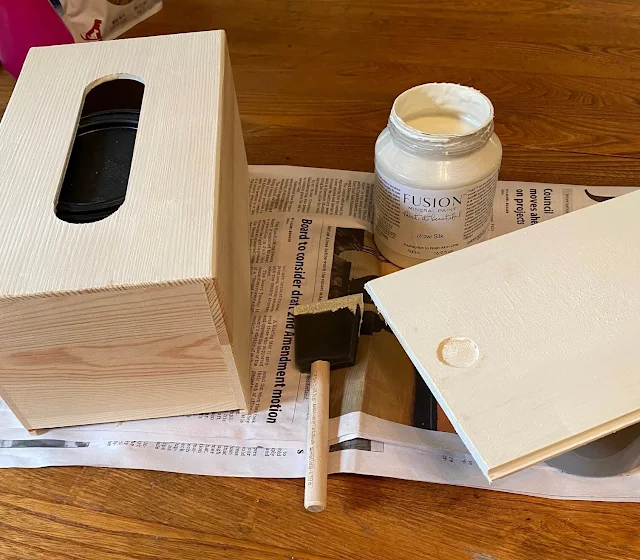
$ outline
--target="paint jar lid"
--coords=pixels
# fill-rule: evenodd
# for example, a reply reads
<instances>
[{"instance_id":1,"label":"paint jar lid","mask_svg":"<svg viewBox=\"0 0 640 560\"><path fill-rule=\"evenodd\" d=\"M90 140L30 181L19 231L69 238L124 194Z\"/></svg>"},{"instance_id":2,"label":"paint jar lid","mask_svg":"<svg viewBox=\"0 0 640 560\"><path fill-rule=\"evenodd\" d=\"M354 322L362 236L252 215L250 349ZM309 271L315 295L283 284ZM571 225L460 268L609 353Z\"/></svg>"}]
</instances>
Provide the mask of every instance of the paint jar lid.
<instances>
[{"instance_id":1,"label":"paint jar lid","mask_svg":"<svg viewBox=\"0 0 640 560\"><path fill-rule=\"evenodd\" d=\"M550 465L570 474L592 477L605 477L614 476L628 472L640 466L640 424L636 424L546 461Z\"/></svg>"}]
</instances>

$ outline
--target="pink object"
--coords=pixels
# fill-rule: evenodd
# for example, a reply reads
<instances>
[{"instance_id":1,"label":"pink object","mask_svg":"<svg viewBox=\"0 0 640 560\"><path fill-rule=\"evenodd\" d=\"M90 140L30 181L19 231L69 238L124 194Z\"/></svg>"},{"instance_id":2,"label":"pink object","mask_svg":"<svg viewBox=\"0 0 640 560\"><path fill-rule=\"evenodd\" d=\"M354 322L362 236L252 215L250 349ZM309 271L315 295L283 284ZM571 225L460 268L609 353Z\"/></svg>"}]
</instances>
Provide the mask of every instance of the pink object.
<instances>
[{"instance_id":1,"label":"pink object","mask_svg":"<svg viewBox=\"0 0 640 560\"><path fill-rule=\"evenodd\" d=\"M75 42L71 34L49 0L0 0L0 59L9 73L17 78L19 74L29 49L33 46L43 46Z\"/></svg>"}]
</instances>

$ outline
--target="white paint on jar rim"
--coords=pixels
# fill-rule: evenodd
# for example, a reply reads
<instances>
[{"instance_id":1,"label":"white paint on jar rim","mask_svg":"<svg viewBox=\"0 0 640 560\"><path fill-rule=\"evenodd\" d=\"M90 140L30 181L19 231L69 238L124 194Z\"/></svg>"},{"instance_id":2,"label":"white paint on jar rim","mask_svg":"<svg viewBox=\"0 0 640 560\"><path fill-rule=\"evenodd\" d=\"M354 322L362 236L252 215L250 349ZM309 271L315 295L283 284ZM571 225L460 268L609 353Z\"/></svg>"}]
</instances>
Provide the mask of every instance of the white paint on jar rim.
<instances>
[{"instance_id":1,"label":"white paint on jar rim","mask_svg":"<svg viewBox=\"0 0 640 560\"><path fill-rule=\"evenodd\" d=\"M467 135L484 128L492 122L494 114L493 106L488 98L484 94L473 88L456 84L444 83L430 83L414 87L404 92L395 99L392 111L403 123L422 135L439 137L446 136L458 137Z\"/></svg>"}]
</instances>

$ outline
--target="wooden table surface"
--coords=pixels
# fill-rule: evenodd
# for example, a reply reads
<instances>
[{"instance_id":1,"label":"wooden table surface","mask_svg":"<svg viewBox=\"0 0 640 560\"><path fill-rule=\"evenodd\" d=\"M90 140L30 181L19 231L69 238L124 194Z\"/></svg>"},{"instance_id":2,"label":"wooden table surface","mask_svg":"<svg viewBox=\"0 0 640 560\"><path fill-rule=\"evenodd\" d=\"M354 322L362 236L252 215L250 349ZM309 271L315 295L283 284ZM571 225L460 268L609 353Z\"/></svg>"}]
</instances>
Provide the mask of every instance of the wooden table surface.
<instances>
[{"instance_id":1,"label":"wooden table surface","mask_svg":"<svg viewBox=\"0 0 640 560\"><path fill-rule=\"evenodd\" d=\"M393 97L412 85L433 81L454 81L478 87L495 102L497 132L505 146L501 179L585 184L640 186L640 4L635 0L528 0L387 1L377 0L165 0L164 10L128 32L128 37L222 28L227 30L249 161L255 164L288 164L372 171L374 139L385 124ZM403 558L490 560L548 559L640 559L640 505L552 501L488 491L385 479L344 475L330 477L328 510L319 516L304 512L302 480L227 479L142 471L87 468L0 471L0 559L238 559ZM5 109L14 81L0 69L0 110Z\"/></svg>"}]
</instances>

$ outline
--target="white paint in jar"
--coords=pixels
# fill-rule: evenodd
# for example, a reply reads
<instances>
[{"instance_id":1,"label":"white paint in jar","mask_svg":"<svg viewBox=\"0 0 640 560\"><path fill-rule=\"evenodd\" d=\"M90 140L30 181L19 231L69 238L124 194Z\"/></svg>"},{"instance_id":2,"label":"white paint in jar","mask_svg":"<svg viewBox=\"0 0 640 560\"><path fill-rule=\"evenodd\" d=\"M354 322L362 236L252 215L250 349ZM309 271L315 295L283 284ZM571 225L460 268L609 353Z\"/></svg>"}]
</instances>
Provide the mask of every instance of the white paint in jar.
<instances>
[{"instance_id":1,"label":"white paint in jar","mask_svg":"<svg viewBox=\"0 0 640 560\"><path fill-rule=\"evenodd\" d=\"M387 126L378 137L375 150L376 183L374 197L374 234L376 243L383 256L398 266L407 267L482 241L488 237L493 203L503 149L493 127L494 110L490 100L480 92L470 87L445 83L432 83L417 86L402 93L394 102Z\"/></svg>"}]
</instances>

